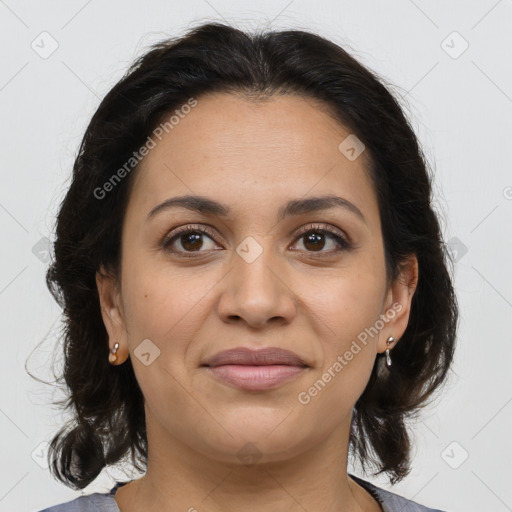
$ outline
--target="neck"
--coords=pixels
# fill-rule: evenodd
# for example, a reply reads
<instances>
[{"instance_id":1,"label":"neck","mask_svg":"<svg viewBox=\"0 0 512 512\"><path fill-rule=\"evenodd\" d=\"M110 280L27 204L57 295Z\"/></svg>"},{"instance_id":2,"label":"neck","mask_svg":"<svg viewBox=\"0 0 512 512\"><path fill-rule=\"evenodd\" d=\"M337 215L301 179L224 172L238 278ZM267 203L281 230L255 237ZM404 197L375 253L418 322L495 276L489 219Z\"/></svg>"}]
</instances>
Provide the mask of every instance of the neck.
<instances>
[{"instance_id":1,"label":"neck","mask_svg":"<svg viewBox=\"0 0 512 512\"><path fill-rule=\"evenodd\" d=\"M321 444L317 444L293 457L265 463L257 463L252 466L221 461L197 452L184 443L168 436L153 419L146 417L148 441L148 461L146 474L141 478L120 488L115 496L121 512L144 510L148 512L177 511L200 512L224 512L228 510L243 510L247 512L258 512L262 510L272 510L282 512L299 512L321 510L328 512L342 512L381 511L380 507L371 495L347 476L347 457L350 417Z\"/></svg>"}]
</instances>

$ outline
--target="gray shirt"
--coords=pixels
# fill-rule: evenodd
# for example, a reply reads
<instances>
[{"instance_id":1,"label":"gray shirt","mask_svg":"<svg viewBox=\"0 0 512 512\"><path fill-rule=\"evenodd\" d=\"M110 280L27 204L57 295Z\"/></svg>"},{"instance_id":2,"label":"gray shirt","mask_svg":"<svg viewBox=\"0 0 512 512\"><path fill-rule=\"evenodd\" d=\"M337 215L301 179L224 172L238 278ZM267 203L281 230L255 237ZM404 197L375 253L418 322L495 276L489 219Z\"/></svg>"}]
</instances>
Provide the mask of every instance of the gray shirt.
<instances>
[{"instance_id":1,"label":"gray shirt","mask_svg":"<svg viewBox=\"0 0 512 512\"><path fill-rule=\"evenodd\" d=\"M128 482L119 482L107 493L96 493L76 498L73 500L44 509L38 512L121 512L114 498L114 495L117 489ZM444 512L440 510L429 508L407 499L392 492L378 487L373 484L353 475L349 474L350 477L369 492L379 503L384 512Z\"/></svg>"}]
</instances>

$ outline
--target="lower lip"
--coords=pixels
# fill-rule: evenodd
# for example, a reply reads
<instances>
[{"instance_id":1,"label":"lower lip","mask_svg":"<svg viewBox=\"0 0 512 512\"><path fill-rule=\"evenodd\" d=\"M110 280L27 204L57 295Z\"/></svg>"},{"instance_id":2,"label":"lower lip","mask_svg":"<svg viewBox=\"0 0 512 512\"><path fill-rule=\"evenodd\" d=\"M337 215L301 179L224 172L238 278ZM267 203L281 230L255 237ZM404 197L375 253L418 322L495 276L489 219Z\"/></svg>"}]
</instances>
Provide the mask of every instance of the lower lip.
<instances>
[{"instance_id":1,"label":"lower lip","mask_svg":"<svg viewBox=\"0 0 512 512\"><path fill-rule=\"evenodd\" d=\"M281 365L256 366L250 365L220 365L222 366L206 367L215 377L231 385L244 390L257 391L261 391L273 388L303 372L308 368L299 366Z\"/></svg>"}]
</instances>

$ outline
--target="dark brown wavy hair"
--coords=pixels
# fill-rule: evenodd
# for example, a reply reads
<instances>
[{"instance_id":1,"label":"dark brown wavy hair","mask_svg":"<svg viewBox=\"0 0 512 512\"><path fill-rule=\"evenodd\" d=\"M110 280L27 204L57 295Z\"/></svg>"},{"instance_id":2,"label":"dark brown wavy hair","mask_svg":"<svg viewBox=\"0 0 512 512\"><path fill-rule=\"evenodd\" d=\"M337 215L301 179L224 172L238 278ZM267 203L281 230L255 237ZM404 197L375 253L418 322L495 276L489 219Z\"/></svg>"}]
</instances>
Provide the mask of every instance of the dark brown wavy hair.
<instances>
[{"instance_id":1,"label":"dark brown wavy hair","mask_svg":"<svg viewBox=\"0 0 512 512\"><path fill-rule=\"evenodd\" d=\"M387 474L394 484L410 472L411 441L406 422L428 403L447 378L455 348L458 308L448 264L454 264L442 239L438 218L433 208L430 169L413 130L389 85L338 45L315 34L300 30L245 32L221 23L207 23L190 30L185 36L156 43L133 63L124 76L106 95L88 125L73 167L72 181L58 212L52 258L46 277L49 290L63 310L64 370L58 381L65 380L66 399L58 403L73 411L73 417L52 439L48 453L50 471L67 486L80 490L90 484L106 466L116 464L130 454L133 466L143 472L147 463L147 443L143 397L129 359L118 367L108 364L108 335L102 319L95 275L101 265L118 277L121 263L121 229L137 166L100 200L96 193L146 140L162 118L191 99L212 92L234 93L256 101L280 94L296 94L323 102L330 114L364 143L369 161L368 173L377 194L384 244L388 284L398 278L401 264L408 255L415 254L419 265L419 277L406 331L393 351L392 372L381 372L382 354L378 354L367 386L354 406L349 453L357 457L365 472L369 466Z\"/></svg>"}]
</instances>

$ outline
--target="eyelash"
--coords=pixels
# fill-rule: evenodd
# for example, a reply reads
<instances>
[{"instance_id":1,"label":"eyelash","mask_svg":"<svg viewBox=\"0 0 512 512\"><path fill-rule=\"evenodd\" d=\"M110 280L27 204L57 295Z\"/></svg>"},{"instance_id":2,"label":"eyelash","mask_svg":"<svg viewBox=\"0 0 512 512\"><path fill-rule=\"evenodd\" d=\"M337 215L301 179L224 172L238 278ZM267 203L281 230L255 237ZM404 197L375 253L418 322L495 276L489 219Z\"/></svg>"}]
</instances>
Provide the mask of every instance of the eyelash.
<instances>
[{"instance_id":1,"label":"eyelash","mask_svg":"<svg viewBox=\"0 0 512 512\"><path fill-rule=\"evenodd\" d=\"M322 227L322 225L310 225L300 229L294 240L295 243L303 236L311 232L326 234L330 236L337 242L338 246L336 249L328 251L306 251L314 257L324 255L331 255L336 252L348 250L352 248L351 242L337 231L330 228ZM169 249L173 242L181 235L189 233L201 233L209 236L215 242L215 235L211 230L205 227L195 227L192 225L186 225L173 232L162 241L162 246L166 251L180 256L188 258L198 257L201 252L210 252L208 251L178 251Z\"/></svg>"}]
</instances>

